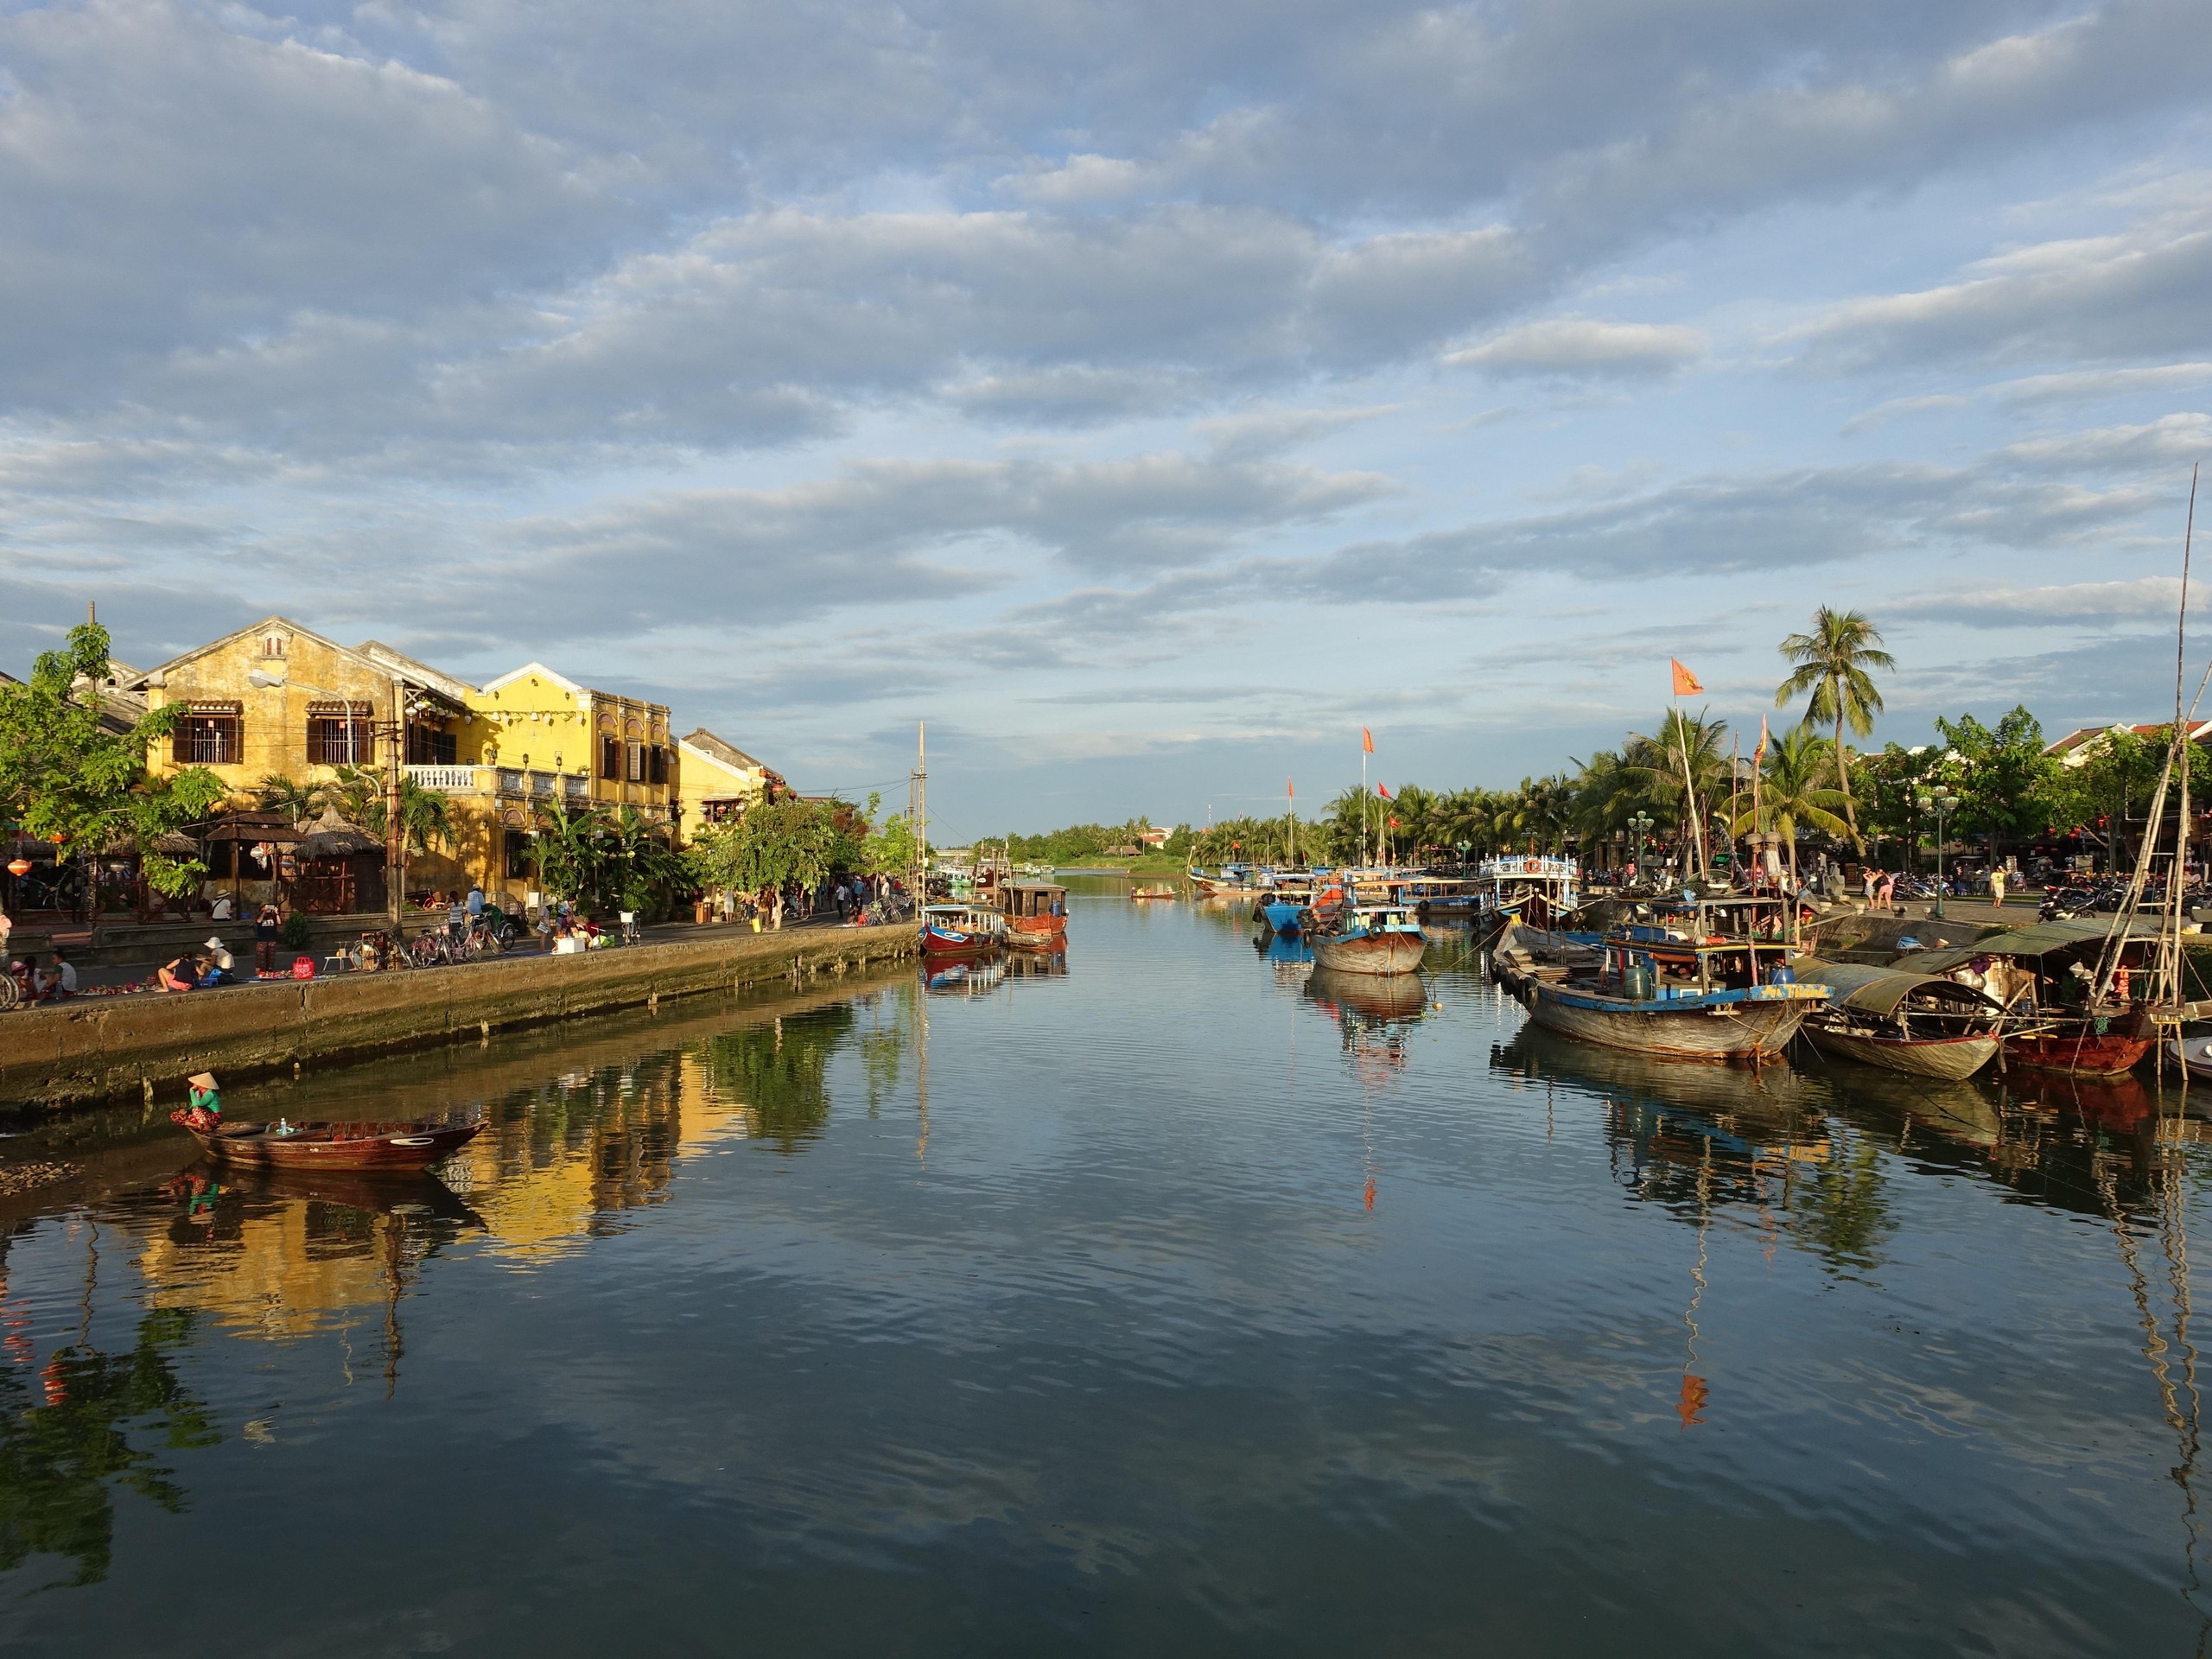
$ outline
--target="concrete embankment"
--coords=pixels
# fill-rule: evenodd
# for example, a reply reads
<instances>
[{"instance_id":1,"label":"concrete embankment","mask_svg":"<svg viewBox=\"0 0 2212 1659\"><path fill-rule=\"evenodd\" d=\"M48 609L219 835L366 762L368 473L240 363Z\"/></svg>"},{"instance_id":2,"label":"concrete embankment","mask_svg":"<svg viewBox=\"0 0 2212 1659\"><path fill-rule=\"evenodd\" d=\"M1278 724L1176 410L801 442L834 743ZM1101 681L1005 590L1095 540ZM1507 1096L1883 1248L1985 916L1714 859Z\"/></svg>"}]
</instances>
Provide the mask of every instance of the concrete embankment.
<instances>
[{"instance_id":1,"label":"concrete embankment","mask_svg":"<svg viewBox=\"0 0 2212 1659\"><path fill-rule=\"evenodd\" d=\"M537 956L432 969L256 984L214 992L92 999L0 1015L0 1103L55 1107L143 1092L205 1068L230 1079L397 1046L487 1036L491 1032L676 998L835 976L914 955L917 940L911 926L762 932L715 931L709 938L569 956Z\"/></svg>"}]
</instances>

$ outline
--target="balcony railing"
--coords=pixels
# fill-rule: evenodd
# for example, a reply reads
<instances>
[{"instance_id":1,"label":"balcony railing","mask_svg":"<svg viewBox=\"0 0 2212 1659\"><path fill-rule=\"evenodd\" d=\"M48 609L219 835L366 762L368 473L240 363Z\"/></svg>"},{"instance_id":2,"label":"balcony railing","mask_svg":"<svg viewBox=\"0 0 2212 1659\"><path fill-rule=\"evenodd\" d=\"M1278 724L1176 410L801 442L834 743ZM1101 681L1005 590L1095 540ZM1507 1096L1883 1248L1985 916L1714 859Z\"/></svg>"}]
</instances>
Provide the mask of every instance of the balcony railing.
<instances>
[{"instance_id":1,"label":"balcony railing","mask_svg":"<svg viewBox=\"0 0 2212 1659\"><path fill-rule=\"evenodd\" d=\"M404 773L424 788L454 795L496 796L501 798L541 800L585 798L588 793L588 779L585 775L499 766L458 765L410 765Z\"/></svg>"}]
</instances>

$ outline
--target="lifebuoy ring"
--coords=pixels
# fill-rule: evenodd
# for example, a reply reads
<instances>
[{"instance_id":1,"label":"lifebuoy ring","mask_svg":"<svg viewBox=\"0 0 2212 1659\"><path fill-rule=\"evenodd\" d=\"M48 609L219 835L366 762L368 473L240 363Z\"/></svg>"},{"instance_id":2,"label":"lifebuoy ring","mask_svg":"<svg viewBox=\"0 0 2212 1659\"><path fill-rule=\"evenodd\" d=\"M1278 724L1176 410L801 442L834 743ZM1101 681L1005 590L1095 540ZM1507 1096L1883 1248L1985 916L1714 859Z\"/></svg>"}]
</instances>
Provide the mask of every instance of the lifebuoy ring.
<instances>
[{"instance_id":1,"label":"lifebuoy ring","mask_svg":"<svg viewBox=\"0 0 2212 1659\"><path fill-rule=\"evenodd\" d=\"M1541 870L1541 866L1540 859L1530 857L1524 861L1524 871L1530 873L1535 873Z\"/></svg>"}]
</instances>

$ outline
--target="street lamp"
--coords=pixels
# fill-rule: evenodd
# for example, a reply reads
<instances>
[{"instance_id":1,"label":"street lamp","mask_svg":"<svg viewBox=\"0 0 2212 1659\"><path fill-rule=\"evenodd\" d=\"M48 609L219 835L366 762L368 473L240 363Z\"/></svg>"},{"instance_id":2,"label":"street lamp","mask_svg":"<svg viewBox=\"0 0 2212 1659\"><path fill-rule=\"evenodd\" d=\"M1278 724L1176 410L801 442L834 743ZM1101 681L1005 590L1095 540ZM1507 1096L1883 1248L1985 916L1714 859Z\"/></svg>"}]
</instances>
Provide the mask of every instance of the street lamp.
<instances>
[{"instance_id":1,"label":"street lamp","mask_svg":"<svg viewBox=\"0 0 2212 1659\"><path fill-rule=\"evenodd\" d=\"M1460 859L1462 879L1466 878L1468 868L1468 856L1471 845L1470 842L1462 840L1456 844Z\"/></svg>"},{"instance_id":2,"label":"street lamp","mask_svg":"<svg viewBox=\"0 0 2212 1659\"><path fill-rule=\"evenodd\" d=\"M1948 813L1956 803L1953 793L1947 786L1938 784L1930 788L1918 798L1917 806L1922 812L1933 812L1936 819L1936 836L1937 893L1931 915L1934 919L1944 919L1945 869L1945 824Z\"/></svg>"},{"instance_id":3,"label":"street lamp","mask_svg":"<svg viewBox=\"0 0 2212 1659\"><path fill-rule=\"evenodd\" d=\"M1637 838L1637 861L1640 880L1643 876L1645 856L1645 842L1656 821L1647 813L1640 811L1630 817L1628 827L1635 831Z\"/></svg>"}]
</instances>

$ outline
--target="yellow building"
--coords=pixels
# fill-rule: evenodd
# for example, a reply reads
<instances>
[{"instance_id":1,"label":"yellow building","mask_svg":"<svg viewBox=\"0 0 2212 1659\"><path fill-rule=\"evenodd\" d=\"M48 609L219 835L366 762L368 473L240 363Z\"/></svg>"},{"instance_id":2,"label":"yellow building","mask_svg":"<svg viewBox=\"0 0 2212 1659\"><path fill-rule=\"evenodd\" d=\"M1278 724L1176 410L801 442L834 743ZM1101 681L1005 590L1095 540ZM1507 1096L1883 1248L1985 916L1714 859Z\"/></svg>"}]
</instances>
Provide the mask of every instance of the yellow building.
<instances>
[{"instance_id":1,"label":"yellow building","mask_svg":"<svg viewBox=\"0 0 2212 1659\"><path fill-rule=\"evenodd\" d=\"M328 785L342 767L382 766L390 759L377 739L378 727L402 729L407 760L430 766L454 760L473 719L467 702L475 688L372 641L350 649L281 616L272 616L137 675L123 690L155 709L181 703L188 710L171 738L149 753L149 767L163 773L202 766L223 781L236 804L250 804L264 779L283 779L304 785ZM270 895L276 872L264 865L228 866L227 859L246 857L226 842L211 846L210 892L234 885L255 902ZM355 901L365 909L380 908L382 896L362 893ZM434 862L417 874L427 880L440 874Z\"/></svg>"},{"instance_id":2,"label":"yellow building","mask_svg":"<svg viewBox=\"0 0 2212 1659\"><path fill-rule=\"evenodd\" d=\"M784 779L766 766L702 727L677 741L676 747L680 823L688 836L704 826L737 817L753 801L788 790Z\"/></svg>"},{"instance_id":3,"label":"yellow building","mask_svg":"<svg viewBox=\"0 0 2212 1659\"><path fill-rule=\"evenodd\" d=\"M171 740L148 760L162 771L202 765L224 781L237 804L250 804L264 779L279 777L308 786L334 782L340 766L384 766L390 760L376 732L404 723L405 775L448 798L452 842L429 854L409 853L408 891L458 892L480 881L488 895L516 906L532 886L531 830L541 810L628 809L677 835L679 764L665 706L588 689L534 661L479 688L372 640L348 648L276 615L145 672L124 689L156 708L181 702L190 709ZM273 871L242 868L247 896L257 903ZM233 871L211 868L210 888L231 887ZM227 844L216 844L213 857L231 855Z\"/></svg>"}]
</instances>

